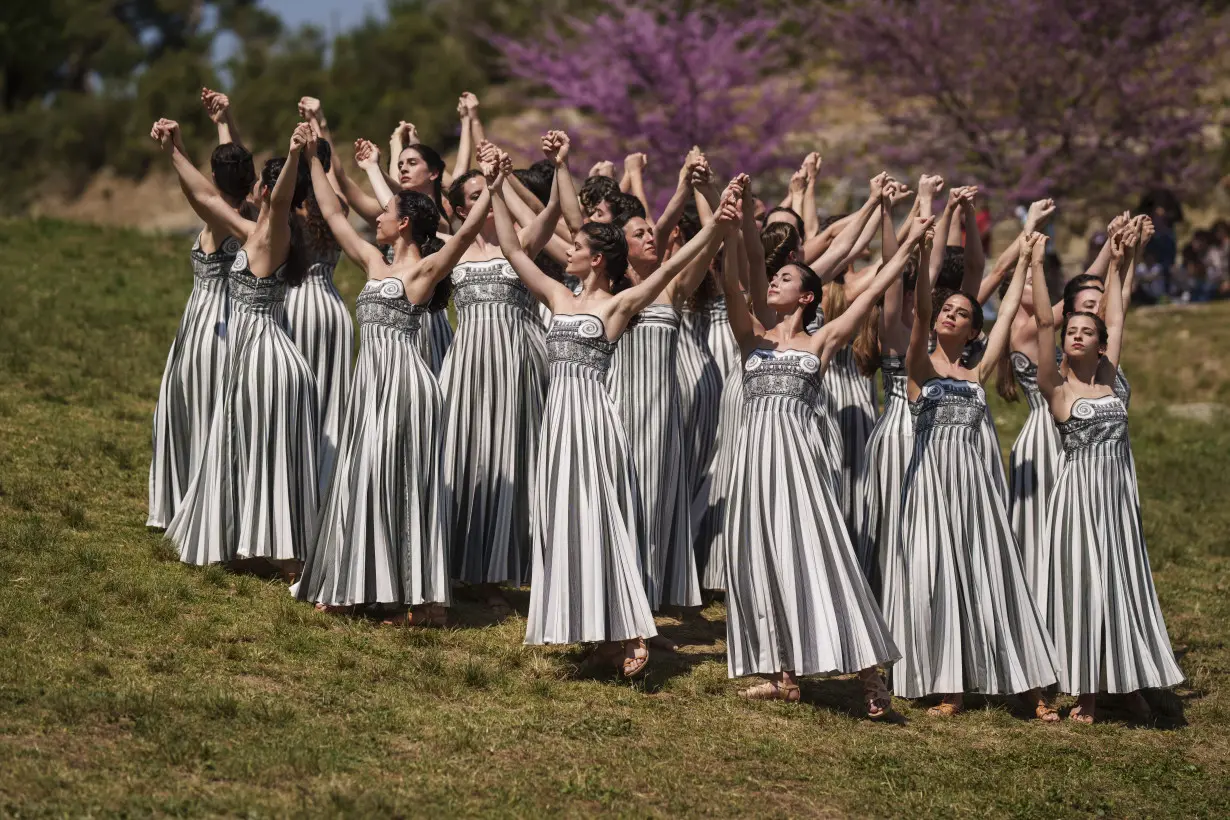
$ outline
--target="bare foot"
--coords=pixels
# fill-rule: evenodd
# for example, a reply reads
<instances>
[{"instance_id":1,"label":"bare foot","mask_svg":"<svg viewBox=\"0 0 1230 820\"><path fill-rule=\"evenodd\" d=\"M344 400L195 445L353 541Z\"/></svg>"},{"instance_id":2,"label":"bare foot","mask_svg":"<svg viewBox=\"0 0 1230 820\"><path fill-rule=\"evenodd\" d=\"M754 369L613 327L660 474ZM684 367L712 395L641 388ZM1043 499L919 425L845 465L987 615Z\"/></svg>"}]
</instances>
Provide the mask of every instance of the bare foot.
<instances>
[{"instance_id":1,"label":"bare foot","mask_svg":"<svg viewBox=\"0 0 1230 820\"><path fill-rule=\"evenodd\" d=\"M672 652L677 651L678 647L676 643L660 633L649 638L648 641L649 646L653 648Z\"/></svg>"},{"instance_id":2,"label":"bare foot","mask_svg":"<svg viewBox=\"0 0 1230 820\"><path fill-rule=\"evenodd\" d=\"M1053 708L1048 705L1042 696L1041 691L1037 689L1027 691L1021 695L1022 700L1028 705L1033 708L1036 718L1043 722L1052 723L1057 723L1060 719L1058 712Z\"/></svg>"},{"instance_id":3,"label":"bare foot","mask_svg":"<svg viewBox=\"0 0 1230 820\"><path fill-rule=\"evenodd\" d=\"M945 696L941 703L929 709L928 714L934 717L953 717L963 711L963 695L959 694Z\"/></svg>"},{"instance_id":4,"label":"bare foot","mask_svg":"<svg viewBox=\"0 0 1230 820\"><path fill-rule=\"evenodd\" d=\"M640 638L635 638L624 642L624 654L620 666L622 674L625 678L632 678L642 673L647 665L649 654L644 640Z\"/></svg>"},{"instance_id":5,"label":"bare foot","mask_svg":"<svg viewBox=\"0 0 1230 820\"><path fill-rule=\"evenodd\" d=\"M339 615L348 614L352 611L353 607L341 605L329 605L318 603L314 607L316 611L332 615Z\"/></svg>"},{"instance_id":6,"label":"bare foot","mask_svg":"<svg viewBox=\"0 0 1230 820\"><path fill-rule=\"evenodd\" d=\"M1077 705L1070 710L1068 714L1068 719L1075 722L1087 725L1093 724L1095 719L1094 714L1095 695L1090 694L1087 694L1079 696Z\"/></svg>"}]
</instances>

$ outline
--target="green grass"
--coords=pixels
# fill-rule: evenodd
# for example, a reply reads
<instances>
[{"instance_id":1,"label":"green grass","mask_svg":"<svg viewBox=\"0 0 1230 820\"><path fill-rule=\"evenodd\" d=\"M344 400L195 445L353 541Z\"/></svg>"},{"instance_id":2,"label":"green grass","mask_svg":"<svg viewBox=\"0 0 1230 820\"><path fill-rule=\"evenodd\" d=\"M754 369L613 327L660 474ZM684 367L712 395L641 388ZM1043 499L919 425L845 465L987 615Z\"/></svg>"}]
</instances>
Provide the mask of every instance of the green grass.
<instances>
[{"instance_id":1,"label":"green grass","mask_svg":"<svg viewBox=\"0 0 1230 820\"><path fill-rule=\"evenodd\" d=\"M674 660L657 653L648 679L634 686L588 675L573 651L522 648L522 618L491 626L480 607L462 600L454 612L462 626L444 631L388 630L360 621L325 617L291 600L282 584L179 564L159 536L144 529L150 419L164 359L190 284L186 241L37 221L0 223L0 815L235 814L316 816L614 814L640 815L1113 816L1223 816L1230 801L1230 502L1227 425L1172 418L1168 403L1230 402L1230 305L1132 316L1126 368L1136 389L1132 422L1147 534L1164 613L1189 682L1172 694L1150 695L1163 716L1156 726L1133 727L1108 708L1109 722L1093 727L1037 725L1007 703L974 701L970 714L943 723L900 701L906 725L876 725L859 718L858 684L850 679L808 681L803 706L743 703L726 677L720 606L667 631L691 642ZM997 405L1002 443L1008 448L1025 412ZM339 284L350 300L360 284L354 268L342 268Z\"/></svg>"}]
</instances>

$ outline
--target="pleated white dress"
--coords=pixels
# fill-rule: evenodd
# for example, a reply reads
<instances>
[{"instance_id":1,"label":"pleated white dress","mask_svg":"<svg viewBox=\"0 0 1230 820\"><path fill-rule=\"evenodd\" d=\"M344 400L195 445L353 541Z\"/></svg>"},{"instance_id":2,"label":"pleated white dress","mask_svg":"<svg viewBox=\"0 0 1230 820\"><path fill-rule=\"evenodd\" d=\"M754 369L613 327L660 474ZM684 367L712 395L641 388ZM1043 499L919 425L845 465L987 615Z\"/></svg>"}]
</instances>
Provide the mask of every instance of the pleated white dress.
<instances>
[{"instance_id":1,"label":"pleated white dress","mask_svg":"<svg viewBox=\"0 0 1230 820\"><path fill-rule=\"evenodd\" d=\"M1116 395L1095 399L1077 399L1070 419L1058 425L1065 451L1048 507L1046 584L1043 592L1048 625L1057 647L1060 691L1070 694L1125 693L1176 685L1185 679L1173 652L1155 590L1141 522L1139 497L1128 442L1128 416L1123 401Z\"/></svg>"},{"instance_id":2,"label":"pleated white dress","mask_svg":"<svg viewBox=\"0 0 1230 820\"><path fill-rule=\"evenodd\" d=\"M226 237L212 254L203 253L198 236L191 250L193 286L165 365L153 422L152 455L148 481L148 527L167 528L203 458L217 398L225 370L229 308L227 281L229 270L241 246L235 237Z\"/></svg>"},{"instance_id":3,"label":"pleated white dress","mask_svg":"<svg viewBox=\"0 0 1230 820\"><path fill-rule=\"evenodd\" d=\"M719 409L719 421L715 453L710 471L707 508L697 535L697 548L702 590L723 591L727 589L726 568L726 533L727 497L730 477L734 467L735 447L743 415L743 375L741 370L732 370L724 379Z\"/></svg>"},{"instance_id":4,"label":"pleated white dress","mask_svg":"<svg viewBox=\"0 0 1230 820\"><path fill-rule=\"evenodd\" d=\"M877 420L867 441L865 467L858 492L863 509L859 518L861 525L855 550L871 588L890 627L904 625L904 588L906 573L901 538L901 503L906 471L913 453L913 420L907 393L907 376L903 357L898 355L882 355L881 363L885 411ZM893 634L899 646L906 645L905 634Z\"/></svg>"},{"instance_id":5,"label":"pleated white dress","mask_svg":"<svg viewBox=\"0 0 1230 820\"><path fill-rule=\"evenodd\" d=\"M831 395L841 439L841 477L840 498L844 516L851 535L860 531L859 517L862 511L857 496L866 457L865 453L867 441L878 415L877 399L874 381L859 370L851 345L836 352L831 362L824 386Z\"/></svg>"},{"instance_id":6,"label":"pleated white dress","mask_svg":"<svg viewBox=\"0 0 1230 820\"><path fill-rule=\"evenodd\" d=\"M202 462L166 532L185 563L200 565L248 559L265 559L277 562L301 562L315 539L318 512L317 449L320 435L317 390L311 369L282 326L286 286L280 269L267 278L257 278L250 272L246 251L238 251L229 275L230 320L227 364Z\"/></svg>"},{"instance_id":7,"label":"pleated white dress","mask_svg":"<svg viewBox=\"0 0 1230 820\"><path fill-rule=\"evenodd\" d=\"M1022 554L1028 587L1039 603L1043 600L1038 594L1044 587L1042 567L1047 564L1046 521L1048 503L1061 458L1062 447L1059 433L1046 400L1039 389L1037 380L1038 366L1021 352L1011 352L1010 360L1016 379L1029 405L1029 414L1011 450L1009 461L1009 510L1014 535Z\"/></svg>"},{"instance_id":8,"label":"pleated white dress","mask_svg":"<svg viewBox=\"0 0 1230 820\"><path fill-rule=\"evenodd\" d=\"M307 275L299 286L287 289L285 309L285 322L287 331L315 376L321 420L321 439L318 449L319 464L318 475L322 495L331 477L350 385L354 342L354 325L349 311L332 278L341 253L335 249L323 255L309 266Z\"/></svg>"},{"instance_id":9,"label":"pleated white dress","mask_svg":"<svg viewBox=\"0 0 1230 820\"><path fill-rule=\"evenodd\" d=\"M911 407L914 417L914 449L906 475L902 512L902 542L907 571L903 625L894 625L894 634L907 635L903 661L893 670L893 693L903 697L917 698L936 693L1012 694L1050 685L1056 681L1055 650L1028 587L1003 498L994 490L984 457L981 428L985 418L985 393L978 383L936 377L924 384L921 397Z\"/></svg>"},{"instance_id":10,"label":"pleated white dress","mask_svg":"<svg viewBox=\"0 0 1230 820\"><path fill-rule=\"evenodd\" d=\"M440 454L442 400L437 382L421 358L418 338L427 310L407 302L402 280L392 277L367 282L356 300L361 342L335 468L324 505L318 536L309 551L300 580L292 591L300 599L331 606L448 603L450 595L447 553L448 522L444 504Z\"/></svg>"},{"instance_id":11,"label":"pleated white dress","mask_svg":"<svg viewBox=\"0 0 1230 820\"><path fill-rule=\"evenodd\" d=\"M453 340L454 334L452 326L449 320L447 308L428 311L425 323L425 355L433 375L439 377L442 370L443 364Z\"/></svg>"},{"instance_id":12,"label":"pleated white dress","mask_svg":"<svg viewBox=\"0 0 1230 820\"><path fill-rule=\"evenodd\" d=\"M450 549L452 577L468 584L492 583L519 586L528 579L531 553L531 509L540 429L547 384L545 332L540 324L535 302L506 259L461 263L451 272L459 326L442 368L441 385L445 398L444 469L452 536Z\"/></svg>"},{"instance_id":13,"label":"pleated white dress","mask_svg":"<svg viewBox=\"0 0 1230 820\"><path fill-rule=\"evenodd\" d=\"M532 519L534 547L530 602L525 643L535 645L628 640L657 635L639 564L640 546L644 539L631 449L605 384L616 345L606 337L602 321L593 315L555 315L546 337L550 378L541 431Z\"/></svg>"},{"instance_id":14,"label":"pleated white dress","mask_svg":"<svg viewBox=\"0 0 1230 820\"><path fill-rule=\"evenodd\" d=\"M656 611L664 605L687 607L702 605L691 528L692 483L688 472L681 398L676 362L681 317L679 311L669 305L649 305L631 321L618 343L606 381L631 447L639 499L646 537L641 543L640 562L650 606Z\"/></svg>"},{"instance_id":15,"label":"pleated white dress","mask_svg":"<svg viewBox=\"0 0 1230 820\"><path fill-rule=\"evenodd\" d=\"M677 369L683 418L685 451L688 475L691 483L691 527L699 558L702 552L696 537L708 508L710 489L710 473L716 452L722 387L722 373L709 348L707 312L684 310L678 344Z\"/></svg>"},{"instance_id":16,"label":"pleated white dress","mask_svg":"<svg viewBox=\"0 0 1230 820\"><path fill-rule=\"evenodd\" d=\"M744 378L745 409L734 450L735 462L729 485L726 525L728 671L731 677L789 671L799 675L853 672L897 660L900 656L856 558L826 464L830 456L816 409L820 384L820 359L807 352L758 350L748 357Z\"/></svg>"}]
</instances>

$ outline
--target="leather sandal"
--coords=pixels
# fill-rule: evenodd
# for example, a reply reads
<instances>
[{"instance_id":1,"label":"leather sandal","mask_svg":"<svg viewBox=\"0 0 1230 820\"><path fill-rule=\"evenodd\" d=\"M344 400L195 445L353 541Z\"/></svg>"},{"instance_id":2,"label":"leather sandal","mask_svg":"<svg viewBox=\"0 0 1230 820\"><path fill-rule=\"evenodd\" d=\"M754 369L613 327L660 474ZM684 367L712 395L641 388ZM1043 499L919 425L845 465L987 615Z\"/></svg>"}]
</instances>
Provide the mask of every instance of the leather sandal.
<instances>
[{"instance_id":1,"label":"leather sandal","mask_svg":"<svg viewBox=\"0 0 1230 820\"><path fill-rule=\"evenodd\" d=\"M801 700L801 693L799 687L794 684L785 684L775 681L767 681L761 684L739 691L740 697L750 700L779 700L787 702L797 702Z\"/></svg>"}]
</instances>

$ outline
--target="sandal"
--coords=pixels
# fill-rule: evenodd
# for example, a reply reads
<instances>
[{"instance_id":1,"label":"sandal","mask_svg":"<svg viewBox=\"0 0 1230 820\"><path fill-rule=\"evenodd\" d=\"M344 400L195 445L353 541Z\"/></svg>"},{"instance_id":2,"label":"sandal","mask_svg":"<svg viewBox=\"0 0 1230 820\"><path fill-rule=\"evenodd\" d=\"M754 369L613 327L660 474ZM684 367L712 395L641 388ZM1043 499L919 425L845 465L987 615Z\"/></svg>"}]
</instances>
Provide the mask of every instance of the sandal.
<instances>
[{"instance_id":1,"label":"sandal","mask_svg":"<svg viewBox=\"0 0 1230 820\"><path fill-rule=\"evenodd\" d=\"M678 646L675 642L660 634L658 634L649 638L648 645L653 648L673 652L678 651Z\"/></svg>"},{"instance_id":2,"label":"sandal","mask_svg":"<svg viewBox=\"0 0 1230 820\"><path fill-rule=\"evenodd\" d=\"M955 716L963 711L963 705L956 703L947 701L943 701L927 710L928 716L948 718Z\"/></svg>"},{"instance_id":3,"label":"sandal","mask_svg":"<svg viewBox=\"0 0 1230 820\"><path fill-rule=\"evenodd\" d=\"M1068 714L1068 720L1087 725L1092 725L1094 722L1094 715L1091 713L1086 713L1082 707L1078 705L1072 708Z\"/></svg>"},{"instance_id":4,"label":"sandal","mask_svg":"<svg viewBox=\"0 0 1230 820\"><path fill-rule=\"evenodd\" d=\"M353 611L353 607L344 605L328 605L321 603L316 603L313 608L318 612L331 615L348 615Z\"/></svg>"},{"instance_id":5,"label":"sandal","mask_svg":"<svg viewBox=\"0 0 1230 820\"><path fill-rule=\"evenodd\" d=\"M630 679L641 674L646 668L649 656L648 649L643 638L637 638L624 643L624 654L619 664L623 678Z\"/></svg>"},{"instance_id":6,"label":"sandal","mask_svg":"<svg viewBox=\"0 0 1230 820\"><path fill-rule=\"evenodd\" d=\"M1056 723L1061 719L1057 710L1049 706L1044 701L1039 700L1035 707L1035 717L1041 721L1047 723Z\"/></svg>"},{"instance_id":7,"label":"sandal","mask_svg":"<svg viewBox=\"0 0 1230 820\"><path fill-rule=\"evenodd\" d=\"M787 702L797 702L801 700L801 693L797 684L784 684L777 681L769 681L740 691L738 696L750 700L779 700Z\"/></svg>"},{"instance_id":8,"label":"sandal","mask_svg":"<svg viewBox=\"0 0 1230 820\"><path fill-rule=\"evenodd\" d=\"M878 671L874 666L859 673L859 677L863 683L864 690L863 692L868 711L868 717L873 720L883 719L892 713L892 702L891 695Z\"/></svg>"}]
</instances>

